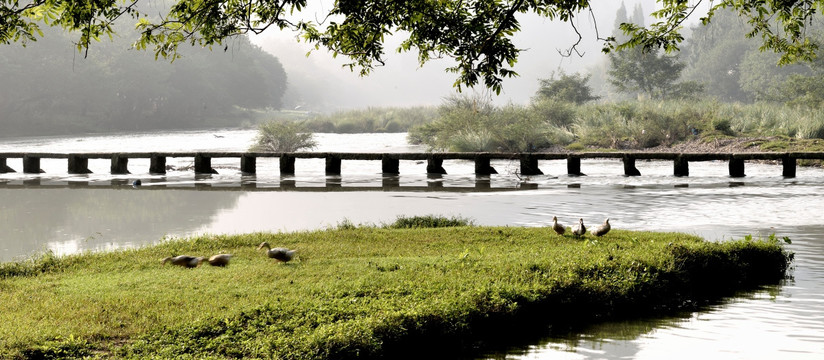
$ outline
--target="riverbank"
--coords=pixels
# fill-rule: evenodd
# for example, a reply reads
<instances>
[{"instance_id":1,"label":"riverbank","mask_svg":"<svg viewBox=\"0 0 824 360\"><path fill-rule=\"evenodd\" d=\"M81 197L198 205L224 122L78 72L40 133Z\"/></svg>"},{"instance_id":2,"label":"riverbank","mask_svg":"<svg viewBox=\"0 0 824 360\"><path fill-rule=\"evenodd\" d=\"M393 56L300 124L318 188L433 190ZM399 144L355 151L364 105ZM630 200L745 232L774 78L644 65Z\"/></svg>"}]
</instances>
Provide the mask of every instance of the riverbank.
<instances>
[{"instance_id":1,"label":"riverbank","mask_svg":"<svg viewBox=\"0 0 824 360\"><path fill-rule=\"evenodd\" d=\"M209 236L169 241L146 248L54 258L50 256L0 266L0 333L11 334L0 339L0 357L14 359L90 357L101 358L242 358L331 359L372 358L410 352L424 342L457 352L478 339L527 325L547 325L604 318L644 315L684 308L761 284L776 282L783 278L790 258L776 239L711 243L685 234L613 231L601 238L557 236L549 228L463 227L424 229L390 229L343 226L339 229L281 234L262 233L233 236ZM224 268L207 266L191 269L161 264L159 259L178 254L207 256L219 253L234 253L231 264ZM262 241L299 250L299 259L285 264L276 263L254 248Z\"/></svg>"}]
</instances>

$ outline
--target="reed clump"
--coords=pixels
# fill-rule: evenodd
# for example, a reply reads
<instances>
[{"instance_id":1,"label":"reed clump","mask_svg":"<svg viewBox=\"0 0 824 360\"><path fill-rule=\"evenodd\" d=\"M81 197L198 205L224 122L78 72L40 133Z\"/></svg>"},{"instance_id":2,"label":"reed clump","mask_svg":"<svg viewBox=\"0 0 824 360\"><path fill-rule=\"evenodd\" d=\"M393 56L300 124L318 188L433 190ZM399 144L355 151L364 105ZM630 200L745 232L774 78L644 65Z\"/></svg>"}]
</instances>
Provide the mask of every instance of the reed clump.
<instances>
[{"instance_id":1,"label":"reed clump","mask_svg":"<svg viewBox=\"0 0 824 360\"><path fill-rule=\"evenodd\" d=\"M591 321L594 317L627 316L686 306L690 300L714 298L756 285L783 280L791 257L776 238L710 243L691 235L614 230L601 238L558 236L549 228L456 226L397 229L352 226L308 232L207 236L169 240L150 247L54 258L54 266L43 267L38 261L2 265L7 270L0 282L0 359L95 358L136 359L207 359L254 358L299 359L343 359L387 357L420 348L421 343L444 345L446 351L463 351L458 347L493 331L537 321ZM205 256L218 253L233 253L232 263L226 267L203 266L191 269L161 265L160 258L182 254ZM262 242L298 250L298 259L288 263L276 263L255 249Z\"/></svg>"}]
</instances>

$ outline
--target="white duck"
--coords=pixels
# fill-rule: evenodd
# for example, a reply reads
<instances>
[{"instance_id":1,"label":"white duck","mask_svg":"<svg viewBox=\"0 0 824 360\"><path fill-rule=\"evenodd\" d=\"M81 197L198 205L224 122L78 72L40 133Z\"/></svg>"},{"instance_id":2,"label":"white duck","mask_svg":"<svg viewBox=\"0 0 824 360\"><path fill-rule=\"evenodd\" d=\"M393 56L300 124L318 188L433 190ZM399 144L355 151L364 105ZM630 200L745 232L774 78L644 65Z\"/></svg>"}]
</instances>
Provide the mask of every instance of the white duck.
<instances>
[{"instance_id":1,"label":"white duck","mask_svg":"<svg viewBox=\"0 0 824 360\"><path fill-rule=\"evenodd\" d=\"M295 255L297 250L292 250L285 248L278 247L272 248L268 242L263 242L258 246L258 250L259 250L265 247L268 249L267 256L281 262L287 262L293 259Z\"/></svg>"},{"instance_id":2,"label":"white duck","mask_svg":"<svg viewBox=\"0 0 824 360\"><path fill-rule=\"evenodd\" d=\"M585 226L582 218L580 218L578 223L573 230L573 234L576 236L581 236L585 235L586 231L587 230Z\"/></svg>"}]
</instances>

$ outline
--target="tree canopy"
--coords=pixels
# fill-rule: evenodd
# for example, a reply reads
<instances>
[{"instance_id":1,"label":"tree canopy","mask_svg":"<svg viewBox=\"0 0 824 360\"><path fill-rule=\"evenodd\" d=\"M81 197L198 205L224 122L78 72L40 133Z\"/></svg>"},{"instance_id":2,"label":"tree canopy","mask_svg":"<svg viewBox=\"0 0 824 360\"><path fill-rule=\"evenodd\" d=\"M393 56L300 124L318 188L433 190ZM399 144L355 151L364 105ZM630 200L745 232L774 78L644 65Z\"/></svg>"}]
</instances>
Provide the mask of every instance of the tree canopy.
<instances>
[{"instance_id":1,"label":"tree canopy","mask_svg":"<svg viewBox=\"0 0 824 360\"><path fill-rule=\"evenodd\" d=\"M115 21L132 18L138 32L133 46L139 49L152 49L157 56L178 57L178 45L186 43L207 46L222 45L227 38L248 33L258 33L273 27L297 31L305 41L351 59L350 68L366 74L384 62L386 36L399 35L405 37L397 51L416 51L421 65L434 58L451 57L455 65L446 69L457 74L456 87L473 86L480 82L499 93L503 78L517 75L513 69L521 51L512 42L513 36L520 31L519 14L532 13L575 26L574 18L588 16L593 7L588 0L337 0L322 18L302 19L298 11L306 7L306 0L177 0L157 17L139 9L138 5L152 0L0 0L0 43L35 41L42 33L41 26L60 26L78 33L77 48L85 52L93 40L112 35ZM805 31L813 17L824 4L824 0L718 0L711 2L710 12L700 19L708 24L718 9L731 9L748 23L747 37L762 37L762 49L773 50L781 54L780 63L814 59L818 46ZM680 34L685 20L694 13L703 0L657 0L661 8L651 14L657 21L646 26L630 23L621 24L621 29L627 36L627 41L617 41L615 37L604 38L604 51L636 47L648 50L662 48L669 52L677 50L684 37Z\"/></svg>"},{"instance_id":2,"label":"tree canopy","mask_svg":"<svg viewBox=\"0 0 824 360\"><path fill-rule=\"evenodd\" d=\"M539 99L543 98L556 100L578 104L580 105L589 101L597 100L600 98L592 94L592 90L587 83L591 76L589 75L582 75L578 73L572 74L561 73L557 79L554 73L550 79L539 79L540 86L535 96Z\"/></svg>"}]
</instances>

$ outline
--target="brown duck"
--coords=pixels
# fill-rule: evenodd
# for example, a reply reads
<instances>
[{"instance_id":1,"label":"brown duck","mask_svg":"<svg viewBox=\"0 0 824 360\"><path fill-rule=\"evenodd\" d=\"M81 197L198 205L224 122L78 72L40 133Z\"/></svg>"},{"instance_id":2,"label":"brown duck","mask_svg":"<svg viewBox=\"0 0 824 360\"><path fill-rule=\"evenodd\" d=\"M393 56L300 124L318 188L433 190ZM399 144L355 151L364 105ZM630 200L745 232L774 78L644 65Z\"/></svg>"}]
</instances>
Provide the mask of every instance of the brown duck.
<instances>
[{"instance_id":1,"label":"brown duck","mask_svg":"<svg viewBox=\"0 0 824 360\"><path fill-rule=\"evenodd\" d=\"M264 247L268 249L267 256L281 262L287 262L293 259L295 255L297 250L292 250L285 248L278 247L272 248L268 242L262 242L258 247L258 251Z\"/></svg>"},{"instance_id":2,"label":"brown duck","mask_svg":"<svg viewBox=\"0 0 824 360\"><path fill-rule=\"evenodd\" d=\"M219 255L214 255L210 257L207 261L212 266L217 266L224 267L228 265L230 260L232 256L232 254L217 254Z\"/></svg>"},{"instance_id":3,"label":"brown duck","mask_svg":"<svg viewBox=\"0 0 824 360\"><path fill-rule=\"evenodd\" d=\"M552 227L555 232L559 235L563 235L565 232L566 228L562 225L558 223L557 218L556 216L553 216L553 225Z\"/></svg>"},{"instance_id":4,"label":"brown duck","mask_svg":"<svg viewBox=\"0 0 824 360\"><path fill-rule=\"evenodd\" d=\"M171 264L188 268L193 268L199 266L203 262L205 258L186 255L179 255L179 256L163 258L162 263L164 266L167 262L171 262Z\"/></svg>"},{"instance_id":5,"label":"brown duck","mask_svg":"<svg viewBox=\"0 0 824 360\"><path fill-rule=\"evenodd\" d=\"M607 218L603 224L596 227L591 230L592 235L599 237L604 235L608 233L611 229L611 227L609 223L609 218Z\"/></svg>"}]
</instances>

